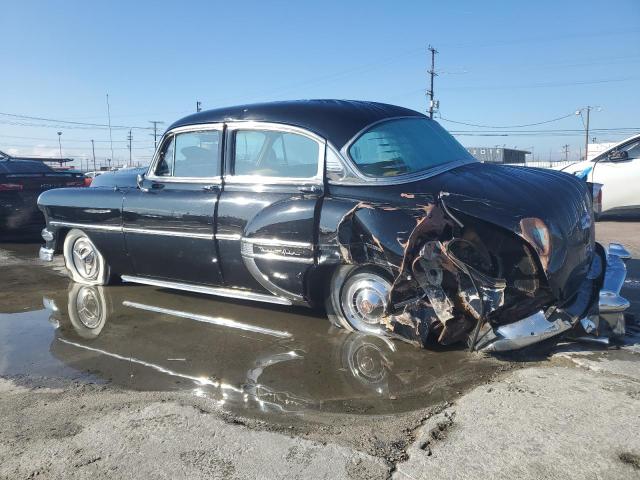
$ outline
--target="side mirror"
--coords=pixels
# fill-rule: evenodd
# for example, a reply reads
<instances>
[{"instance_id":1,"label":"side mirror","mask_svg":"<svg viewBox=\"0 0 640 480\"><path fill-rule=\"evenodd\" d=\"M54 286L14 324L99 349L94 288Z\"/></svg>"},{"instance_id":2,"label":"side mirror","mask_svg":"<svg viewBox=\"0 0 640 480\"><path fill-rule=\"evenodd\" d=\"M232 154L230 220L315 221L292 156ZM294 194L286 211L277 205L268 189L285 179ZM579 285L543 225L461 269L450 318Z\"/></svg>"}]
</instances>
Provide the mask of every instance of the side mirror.
<instances>
[{"instance_id":1,"label":"side mirror","mask_svg":"<svg viewBox=\"0 0 640 480\"><path fill-rule=\"evenodd\" d=\"M138 174L136 179L137 187L143 192L147 192L150 190L149 189L144 187L144 181L145 175L143 174Z\"/></svg>"},{"instance_id":2,"label":"side mirror","mask_svg":"<svg viewBox=\"0 0 640 480\"><path fill-rule=\"evenodd\" d=\"M615 150L608 154L608 160L614 162L620 161L624 161L628 159L628 152L625 150Z\"/></svg>"}]
</instances>

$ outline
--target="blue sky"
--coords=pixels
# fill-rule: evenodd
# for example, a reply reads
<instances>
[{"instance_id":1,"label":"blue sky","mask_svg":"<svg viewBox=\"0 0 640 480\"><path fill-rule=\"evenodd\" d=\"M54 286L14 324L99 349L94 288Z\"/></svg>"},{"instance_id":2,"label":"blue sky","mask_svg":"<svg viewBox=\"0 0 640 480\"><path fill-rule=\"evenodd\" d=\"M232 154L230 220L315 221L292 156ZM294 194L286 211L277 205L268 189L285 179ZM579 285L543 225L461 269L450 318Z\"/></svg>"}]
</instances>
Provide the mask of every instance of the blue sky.
<instances>
[{"instance_id":1,"label":"blue sky","mask_svg":"<svg viewBox=\"0 0 640 480\"><path fill-rule=\"evenodd\" d=\"M207 108L243 103L296 98L342 98L376 100L426 111L427 44L438 48L436 90L443 118L482 125L503 126L535 123L567 115L586 104L603 107L591 115L592 128L640 128L640 0L608 1L464 2L418 1L228 2L74 2L2 1L0 52L0 112L38 117L103 124L107 122L105 94L109 92L113 125L149 126L148 120L162 120L166 124L195 110L196 99ZM63 154L79 158L91 157L90 139L96 139L96 155L99 161L111 156L108 130L79 128L0 115L0 150L21 154L58 154L57 131L62 131ZM533 147L537 158L561 157L562 144L570 144L570 157L576 157L585 140L580 133L563 136L535 133L504 136L457 135L463 145ZM146 162L152 154L153 139L146 130L133 130L134 161ZM529 131L550 129L581 130L580 117L572 116L557 122L520 129ZM126 130L113 130L115 163L127 159ZM441 121L451 131L488 131ZM623 134L598 132L598 140L621 140Z\"/></svg>"}]
</instances>

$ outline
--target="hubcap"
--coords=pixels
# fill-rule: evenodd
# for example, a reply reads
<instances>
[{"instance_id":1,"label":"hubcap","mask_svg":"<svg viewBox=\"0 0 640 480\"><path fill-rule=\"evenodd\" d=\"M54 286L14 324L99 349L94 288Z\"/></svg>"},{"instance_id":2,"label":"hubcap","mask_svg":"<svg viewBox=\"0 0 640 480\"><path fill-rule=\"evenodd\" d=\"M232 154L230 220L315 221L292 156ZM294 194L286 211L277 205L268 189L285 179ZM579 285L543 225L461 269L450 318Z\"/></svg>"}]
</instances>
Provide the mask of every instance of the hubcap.
<instances>
[{"instance_id":1,"label":"hubcap","mask_svg":"<svg viewBox=\"0 0 640 480\"><path fill-rule=\"evenodd\" d=\"M86 238L80 238L74 243L72 251L74 266L79 275L88 280L94 280L98 274L98 262L97 253L92 243Z\"/></svg>"},{"instance_id":2,"label":"hubcap","mask_svg":"<svg viewBox=\"0 0 640 480\"><path fill-rule=\"evenodd\" d=\"M381 276L370 273L364 273L362 274L356 274L347 281L342 291L341 299L343 310L350 323L356 330L376 333L380 331L380 326L387 304L387 299L391 286L389 282Z\"/></svg>"},{"instance_id":3,"label":"hubcap","mask_svg":"<svg viewBox=\"0 0 640 480\"><path fill-rule=\"evenodd\" d=\"M102 311L101 304L95 290L89 287L85 287L80 290L76 298L76 309L79 319L84 326L90 329L95 329L101 324Z\"/></svg>"}]
</instances>

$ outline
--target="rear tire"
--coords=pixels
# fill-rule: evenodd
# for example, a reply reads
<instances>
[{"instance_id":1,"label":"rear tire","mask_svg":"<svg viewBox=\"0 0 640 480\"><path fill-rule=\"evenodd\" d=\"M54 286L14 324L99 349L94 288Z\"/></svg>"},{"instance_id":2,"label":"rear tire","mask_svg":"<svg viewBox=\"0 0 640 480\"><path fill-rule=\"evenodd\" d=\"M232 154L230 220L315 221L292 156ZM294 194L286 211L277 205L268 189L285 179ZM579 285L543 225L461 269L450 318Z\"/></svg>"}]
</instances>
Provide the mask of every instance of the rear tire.
<instances>
[{"instance_id":1,"label":"rear tire","mask_svg":"<svg viewBox=\"0 0 640 480\"><path fill-rule=\"evenodd\" d=\"M383 315L386 308L392 283L384 272L374 267L341 266L337 268L332 277L326 297L325 304L328 318L336 326L352 331L357 331L380 335L388 335L389 331L382 322Z\"/></svg>"},{"instance_id":2,"label":"rear tire","mask_svg":"<svg viewBox=\"0 0 640 480\"><path fill-rule=\"evenodd\" d=\"M111 279L111 275L109 266L102 255L89 238L82 230L77 229L73 229L66 235L64 243L63 251L66 267L69 273L70 278L75 282L86 285L98 286L107 285Z\"/></svg>"}]
</instances>

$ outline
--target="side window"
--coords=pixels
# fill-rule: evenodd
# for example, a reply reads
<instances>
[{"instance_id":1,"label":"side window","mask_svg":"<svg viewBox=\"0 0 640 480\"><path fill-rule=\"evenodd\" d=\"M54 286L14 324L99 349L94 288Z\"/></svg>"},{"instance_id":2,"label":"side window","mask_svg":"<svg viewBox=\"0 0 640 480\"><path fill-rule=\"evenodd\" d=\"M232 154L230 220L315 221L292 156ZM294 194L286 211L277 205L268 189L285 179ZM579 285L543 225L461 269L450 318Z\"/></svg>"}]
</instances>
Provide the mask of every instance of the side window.
<instances>
[{"instance_id":1,"label":"side window","mask_svg":"<svg viewBox=\"0 0 640 480\"><path fill-rule=\"evenodd\" d=\"M622 150L626 150L628 155L628 159L640 159L640 141L636 142L628 145L622 148Z\"/></svg>"},{"instance_id":2,"label":"side window","mask_svg":"<svg viewBox=\"0 0 640 480\"><path fill-rule=\"evenodd\" d=\"M207 130L209 131L192 132L177 134L175 142L175 163L173 177L194 177L198 178L207 177L216 177L220 175L220 161L219 148L220 132L216 130Z\"/></svg>"},{"instance_id":3,"label":"side window","mask_svg":"<svg viewBox=\"0 0 640 480\"><path fill-rule=\"evenodd\" d=\"M160 157L155 169L155 175L160 176L171 176L173 171L174 159L175 148L174 147L175 137L171 137L171 138L166 144L160 154Z\"/></svg>"},{"instance_id":4,"label":"side window","mask_svg":"<svg viewBox=\"0 0 640 480\"><path fill-rule=\"evenodd\" d=\"M317 173L320 148L317 142L305 136L294 133L263 130L239 130L235 132L234 153L234 175L256 175L270 177L307 178L314 177Z\"/></svg>"}]
</instances>

